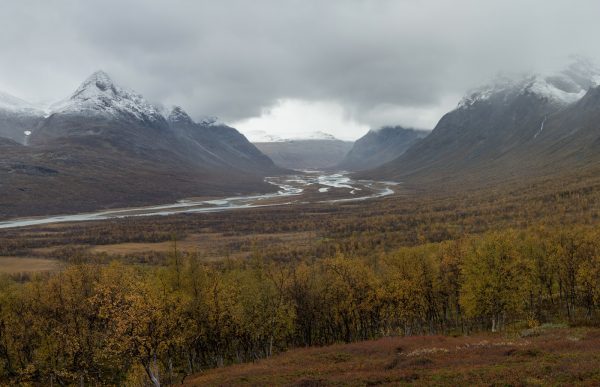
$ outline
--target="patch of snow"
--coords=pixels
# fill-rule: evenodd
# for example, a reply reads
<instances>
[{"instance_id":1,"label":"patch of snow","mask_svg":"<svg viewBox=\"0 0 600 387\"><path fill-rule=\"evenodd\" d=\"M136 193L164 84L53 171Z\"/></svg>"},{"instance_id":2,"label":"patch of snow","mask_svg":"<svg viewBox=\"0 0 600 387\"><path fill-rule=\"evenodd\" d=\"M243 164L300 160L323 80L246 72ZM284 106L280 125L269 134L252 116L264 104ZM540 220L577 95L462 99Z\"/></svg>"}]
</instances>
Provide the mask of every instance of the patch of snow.
<instances>
[{"instance_id":1,"label":"patch of snow","mask_svg":"<svg viewBox=\"0 0 600 387\"><path fill-rule=\"evenodd\" d=\"M534 135L534 139L538 137L539 133L540 135L543 130L544 126L544 125L547 119L547 116L545 116L541 124L540 128L536 134Z\"/></svg>"}]
</instances>

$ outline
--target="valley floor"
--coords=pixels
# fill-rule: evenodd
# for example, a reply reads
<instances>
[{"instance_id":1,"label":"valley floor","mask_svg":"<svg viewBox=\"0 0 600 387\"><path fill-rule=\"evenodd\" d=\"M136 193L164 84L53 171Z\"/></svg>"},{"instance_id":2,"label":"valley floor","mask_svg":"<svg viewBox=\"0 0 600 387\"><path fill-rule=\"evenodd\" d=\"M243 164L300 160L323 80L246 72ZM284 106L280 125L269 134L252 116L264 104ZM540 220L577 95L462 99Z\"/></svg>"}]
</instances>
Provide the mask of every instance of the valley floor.
<instances>
[{"instance_id":1,"label":"valley floor","mask_svg":"<svg viewBox=\"0 0 600 387\"><path fill-rule=\"evenodd\" d=\"M173 203L151 206L124 208L76 214L52 216L41 216L29 218L20 218L4 221L0 220L0 229L45 225L50 224L108 220L147 216L162 216L180 214L207 213L265 207L305 204L309 202L320 203L336 203L361 201L393 195L398 184L390 182L380 182L364 180L356 181L348 177L346 172L334 173L325 173L314 171L300 174L266 178L265 182L278 187L278 192L219 198L189 198Z\"/></svg>"},{"instance_id":2,"label":"valley floor","mask_svg":"<svg viewBox=\"0 0 600 387\"><path fill-rule=\"evenodd\" d=\"M534 386L565 385L600 386L600 328L569 328L547 325L514 333L495 334L489 333L463 337L431 336L397 337L347 344L339 344L321 348L296 349L269 359L207 371L185 380L185 384L191 386L212 386L259 385L282 386L286 385L309 386L347 385L356 386L379 385L494 386Z\"/></svg>"},{"instance_id":3,"label":"valley floor","mask_svg":"<svg viewBox=\"0 0 600 387\"><path fill-rule=\"evenodd\" d=\"M5 274L0 275L0 326L0 385L65 383L149 385L148 369L156 369L165 383L183 381L189 385L519 385L600 385L600 316L600 228L600 170L573 175L453 192L419 191L403 184L395 194L372 200L342 200L384 191L382 186L352 194L352 188L330 186L326 192L319 191L332 181L304 186L305 199L292 206L270 206L197 214L180 213L167 216L147 216L0 229L0 263ZM489 299L505 301L506 323L501 334L481 333L493 329L486 307L488 283L499 279L500 287ZM567 320L578 329L547 325L526 332L526 324L541 324ZM446 332L448 336L398 336L406 332ZM323 345L392 335L396 336L349 344ZM464 330L473 336L451 337L452 332ZM136 331L120 330L131 325ZM529 295L542 289L533 300ZM242 362L250 363L210 369Z\"/></svg>"}]
</instances>

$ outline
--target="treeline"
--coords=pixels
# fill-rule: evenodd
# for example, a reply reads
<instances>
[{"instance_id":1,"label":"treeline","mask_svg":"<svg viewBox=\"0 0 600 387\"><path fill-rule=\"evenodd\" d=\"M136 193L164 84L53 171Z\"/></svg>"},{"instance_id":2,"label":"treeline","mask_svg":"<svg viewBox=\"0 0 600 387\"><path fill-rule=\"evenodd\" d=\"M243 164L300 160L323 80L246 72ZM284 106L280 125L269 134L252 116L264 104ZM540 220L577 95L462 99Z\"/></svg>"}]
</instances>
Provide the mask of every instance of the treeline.
<instances>
[{"instance_id":1,"label":"treeline","mask_svg":"<svg viewBox=\"0 0 600 387\"><path fill-rule=\"evenodd\" d=\"M600 304L600 231L581 227L567 231L541 228L493 233L446 242L406 248L370 257L350 257L340 252L329 258L282 263L264 259L258 254L246 261L227 260L215 263L202 263L197 256L172 253L165 268L116 264L106 265L78 264L52 276L40 277L23 284L4 278L0 285L0 374L3 383L57 384L92 383L139 385L150 383L157 385L179 383L185 376L212 367L256 360L290 348L369 339L389 335L407 335L429 333L467 333L477 330L502 330L509 326L532 326L546 322L597 323Z\"/></svg>"}]
</instances>

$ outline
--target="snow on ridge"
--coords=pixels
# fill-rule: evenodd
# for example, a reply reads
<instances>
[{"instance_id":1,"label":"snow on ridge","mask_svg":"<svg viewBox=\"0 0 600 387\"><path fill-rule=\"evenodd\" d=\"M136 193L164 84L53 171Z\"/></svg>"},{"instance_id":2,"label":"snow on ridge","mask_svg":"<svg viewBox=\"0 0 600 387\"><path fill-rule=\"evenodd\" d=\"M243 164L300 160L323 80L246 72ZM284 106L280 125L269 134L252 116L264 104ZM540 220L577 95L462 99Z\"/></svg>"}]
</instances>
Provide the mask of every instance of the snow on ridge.
<instances>
[{"instance_id":1,"label":"snow on ridge","mask_svg":"<svg viewBox=\"0 0 600 387\"><path fill-rule=\"evenodd\" d=\"M576 102L586 94L589 88L600 85L600 69L590 62L578 59L565 69L559 72L550 74L529 74L513 76L500 76L491 83L471 91L459 102L458 109L468 108L479 102L485 101L495 96L504 95L505 99L508 95L517 95L531 93L559 105L567 105Z\"/></svg>"},{"instance_id":2,"label":"snow on ridge","mask_svg":"<svg viewBox=\"0 0 600 387\"><path fill-rule=\"evenodd\" d=\"M43 110L42 107L36 105L19 98L3 92L0 92L0 109L18 113L42 114Z\"/></svg>"},{"instance_id":3,"label":"snow on ridge","mask_svg":"<svg viewBox=\"0 0 600 387\"><path fill-rule=\"evenodd\" d=\"M588 90L580 87L574 90L566 90L553 82L551 78L538 75L531 75L508 82L502 81L498 83L494 83L472 91L460 101L458 108L468 108L476 103L488 100L493 97L501 94L510 95L517 95L527 93L531 93L543 98L546 98L551 101L558 104L565 105L575 102L584 96Z\"/></svg>"},{"instance_id":4,"label":"snow on ridge","mask_svg":"<svg viewBox=\"0 0 600 387\"><path fill-rule=\"evenodd\" d=\"M577 101L583 97L587 91L586 89L580 88L574 91L566 91L553 84L546 79L542 79L535 77L537 78L523 89L539 96L545 97L552 101L565 105L573 103Z\"/></svg>"},{"instance_id":5,"label":"snow on ridge","mask_svg":"<svg viewBox=\"0 0 600 387\"><path fill-rule=\"evenodd\" d=\"M163 116L159 107L149 103L139 94L131 90L126 89L116 85L108 75L102 71L96 71L84 81L72 95L66 99L51 105L49 109L51 113L75 113L95 115L104 115L119 116L125 114L132 115L138 119L155 121L159 119Z\"/></svg>"},{"instance_id":6,"label":"snow on ridge","mask_svg":"<svg viewBox=\"0 0 600 387\"><path fill-rule=\"evenodd\" d=\"M299 135L297 139L301 139L320 140L338 140L336 137L328 133L321 131L316 131L303 135Z\"/></svg>"},{"instance_id":7,"label":"snow on ridge","mask_svg":"<svg viewBox=\"0 0 600 387\"><path fill-rule=\"evenodd\" d=\"M478 102L488 100L494 95L505 91L514 88L515 82L514 80L506 76L498 76L493 82L469 91L467 95L463 97L459 103L458 108L467 108Z\"/></svg>"},{"instance_id":8,"label":"snow on ridge","mask_svg":"<svg viewBox=\"0 0 600 387\"><path fill-rule=\"evenodd\" d=\"M220 121L219 121L218 117L214 116L204 115L206 116L202 116L198 119L198 123L204 125L210 126L213 125L217 126L220 125L225 125Z\"/></svg>"},{"instance_id":9,"label":"snow on ridge","mask_svg":"<svg viewBox=\"0 0 600 387\"><path fill-rule=\"evenodd\" d=\"M160 111L163 116L167 121L172 122L178 122L195 123L206 126L213 126L226 125L219 120L217 116L200 116L200 118L196 120L192 119L190 115L179 105L173 105L169 108L161 106Z\"/></svg>"},{"instance_id":10,"label":"snow on ridge","mask_svg":"<svg viewBox=\"0 0 600 387\"><path fill-rule=\"evenodd\" d=\"M249 131L244 133L251 142L259 143L262 142L288 142L292 141L315 140L320 140L341 141L331 134L320 131L292 134L288 136L284 137L276 135L270 134L262 130L255 130L253 131Z\"/></svg>"},{"instance_id":11,"label":"snow on ridge","mask_svg":"<svg viewBox=\"0 0 600 387\"><path fill-rule=\"evenodd\" d=\"M260 130L253 130L249 131L242 132L247 137L249 141L254 143L269 142L280 142L285 141L281 137L267 133L266 131Z\"/></svg>"},{"instance_id":12,"label":"snow on ridge","mask_svg":"<svg viewBox=\"0 0 600 387\"><path fill-rule=\"evenodd\" d=\"M193 123L193 121L189 115L179 106L173 106L173 108L167 114L166 110L163 114L163 115L168 121L173 122L178 122Z\"/></svg>"}]
</instances>

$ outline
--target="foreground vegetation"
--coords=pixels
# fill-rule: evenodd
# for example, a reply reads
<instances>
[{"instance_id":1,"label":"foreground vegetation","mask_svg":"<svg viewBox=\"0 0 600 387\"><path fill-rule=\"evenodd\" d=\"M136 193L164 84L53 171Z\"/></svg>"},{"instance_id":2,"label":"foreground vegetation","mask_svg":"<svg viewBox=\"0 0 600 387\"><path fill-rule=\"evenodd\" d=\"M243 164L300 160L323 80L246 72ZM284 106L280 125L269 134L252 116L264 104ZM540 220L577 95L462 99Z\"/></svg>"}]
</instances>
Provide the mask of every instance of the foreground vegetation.
<instances>
[{"instance_id":1,"label":"foreground vegetation","mask_svg":"<svg viewBox=\"0 0 600 387\"><path fill-rule=\"evenodd\" d=\"M60 273L36 277L22 284L5 277L0 288L0 373L6 383L70 384L99 382L113 384L176 383L186 376L209 368L260 359L291 348L373 339L378 337L431 334L469 334L478 331L498 331L517 326L535 327L547 322L562 322L591 325L598 323L600 300L600 239L594 227L580 227L565 231L540 227L517 231L493 232L446 242L400 248L368 258L338 253L328 258L283 263L264 259L257 253L249 260L225 260L208 264L195 254L182 254L173 249L166 266L138 266L115 263L107 265L85 263L73 265Z\"/></svg>"},{"instance_id":2,"label":"foreground vegetation","mask_svg":"<svg viewBox=\"0 0 600 387\"><path fill-rule=\"evenodd\" d=\"M537 328L499 334L480 333L472 336L430 336L390 337L350 344L337 344L325 347L296 349L272 358L235 366L211 370L186 379L184 384L192 386L228 386L232 385L307 386L431 385L440 386L533 386L566 385L596 386L600 384L599 354L600 332L599 328L568 328L552 325L545 325Z\"/></svg>"}]
</instances>

